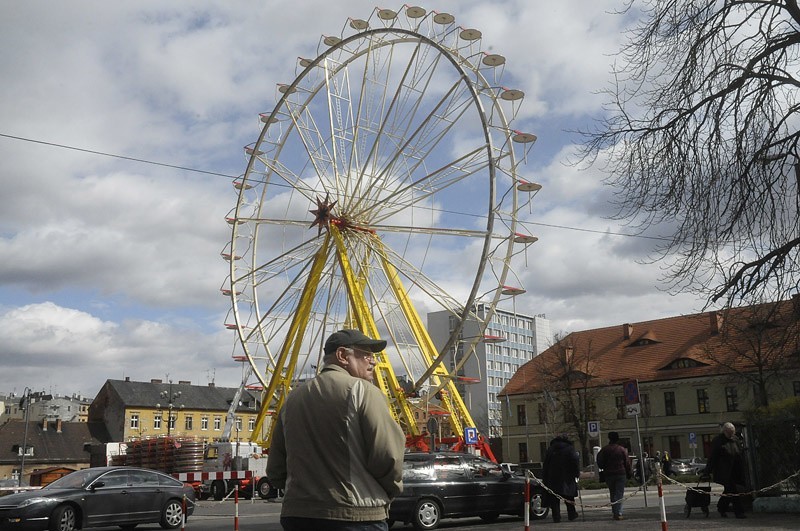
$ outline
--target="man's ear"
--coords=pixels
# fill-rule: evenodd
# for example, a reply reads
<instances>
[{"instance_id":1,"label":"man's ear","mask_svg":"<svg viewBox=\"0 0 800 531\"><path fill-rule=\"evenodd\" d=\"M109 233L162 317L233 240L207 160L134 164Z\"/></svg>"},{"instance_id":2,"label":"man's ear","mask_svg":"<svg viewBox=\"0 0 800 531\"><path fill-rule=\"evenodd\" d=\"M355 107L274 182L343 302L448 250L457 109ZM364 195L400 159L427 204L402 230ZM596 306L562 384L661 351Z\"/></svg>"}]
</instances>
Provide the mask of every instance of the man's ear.
<instances>
[{"instance_id":1,"label":"man's ear","mask_svg":"<svg viewBox=\"0 0 800 531\"><path fill-rule=\"evenodd\" d=\"M348 349L345 347L339 347L334 353L337 363L342 366L346 366L349 365L349 361L347 359L347 353Z\"/></svg>"}]
</instances>

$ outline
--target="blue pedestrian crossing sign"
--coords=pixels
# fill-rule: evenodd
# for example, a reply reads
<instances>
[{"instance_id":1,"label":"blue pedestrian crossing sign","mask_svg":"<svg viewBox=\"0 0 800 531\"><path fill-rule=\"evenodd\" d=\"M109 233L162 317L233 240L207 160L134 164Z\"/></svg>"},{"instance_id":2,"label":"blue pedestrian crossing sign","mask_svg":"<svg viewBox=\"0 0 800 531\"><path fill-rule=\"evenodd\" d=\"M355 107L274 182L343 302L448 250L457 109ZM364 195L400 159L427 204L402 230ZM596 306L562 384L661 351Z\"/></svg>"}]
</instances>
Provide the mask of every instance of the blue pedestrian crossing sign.
<instances>
[{"instance_id":1,"label":"blue pedestrian crossing sign","mask_svg":"<svg viewBox=\"0 0 800 531\"><path fill-rule=\"evenodd\" d=\"M466 444L478 444L478 435L477 428L473 427L466 427L464 430L464 437Z\"/></svg>"}]
</instances>

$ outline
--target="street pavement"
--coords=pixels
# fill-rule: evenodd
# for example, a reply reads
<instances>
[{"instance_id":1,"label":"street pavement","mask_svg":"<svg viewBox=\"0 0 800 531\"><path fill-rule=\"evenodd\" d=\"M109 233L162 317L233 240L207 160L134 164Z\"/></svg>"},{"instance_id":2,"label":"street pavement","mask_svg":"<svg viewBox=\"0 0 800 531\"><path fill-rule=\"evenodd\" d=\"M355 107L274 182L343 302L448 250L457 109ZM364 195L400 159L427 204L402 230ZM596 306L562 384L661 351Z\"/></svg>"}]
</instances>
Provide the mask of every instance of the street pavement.
<instances>
[{"instance_id":1,"label":"street pavement","mask_svg":"<svg viewBox=\"0 0 800 531\"><path fill-rule=\"evenodd\" d=\"M551 517L530 523L530 530L551 529L597 531L601 530L624 529L662 530L661 509L657 488L649 486L647 492L627 488L624 506L624 521L612 521L607 490L582 491L578 503L582 502L577 520L570 522L566 520L566 510L562 508L562 523L553 523ZM708 518L700 508L693 508L688 519L684 513L686 488L680 485L667 485L663 489L667 529L709 529L800 530L800 514L747 512L747 519L735 519L731 513L728 518L722 518L716 511L717 494L722 491L717 484L713 486ZM242 500L239 505L239 531L282 531L279 522L280 502L256 500ZM233 503L229 501L222 502L206 501L199 502L195 514L187 524L186 531L233 530ZM478 518L444 519L439 527L443 530L480 531L524 531L524 521L518 518L503 517L492 523L484 522ZM405 527L397 522L391 530L413 530L411 526Z\"/></svg>"}]
</instances>

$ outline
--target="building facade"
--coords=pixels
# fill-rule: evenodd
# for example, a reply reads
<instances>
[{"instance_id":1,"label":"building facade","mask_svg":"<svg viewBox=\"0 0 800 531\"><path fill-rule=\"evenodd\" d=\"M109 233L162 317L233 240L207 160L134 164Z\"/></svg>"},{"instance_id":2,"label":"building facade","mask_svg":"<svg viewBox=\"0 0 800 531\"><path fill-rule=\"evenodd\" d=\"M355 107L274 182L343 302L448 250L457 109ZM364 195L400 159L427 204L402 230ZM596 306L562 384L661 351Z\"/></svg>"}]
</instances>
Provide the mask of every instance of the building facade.
<instances>
[{"instance_id":1,"label":"building facade","mask_svg":"<svg viewBox=\"0 0 800 531\"><path fill-rule=\"evenodd\" d=\"M60 420L64 422L88 422L88 410L92 399L76 394L69 396L36 391L26 395L18 395L0 396L0 424L11 419L24 420L26 402L31 405L28 414L28 421L46 420L53 422Z\"/></svg>"},{"instance_id":2,"label":"building facade","mask_svg":"<svg viewBox=\"0 0 800 531\"><path fill-rule=\"evenodd\" d=\"M89 408L89 422L102 422L106 427L113 442L125 442L139 438L166 436L189 437L209 441L224 438L231 440L249 440L254 429L260 406L256 395L245 389L239 397L239 403L234 409L235 418L231 422L229 433L225 433L230 407L237 394L237 388L216 387L213 383L206 386L191 385L189 381L170 382L154 379L149 382L135 382L126 380L107 380Z\"/></svg>"},{"instance_id":3,"label":"building facade","mask_svg":"<svg viewBox=\"0 0 800 531\"><path fill-rule=\"evenodd\" d=\"M672 457L708 457L712 439L718 434L723 423L729 421L742 426L749 410L800 395L800 339L798 325L800 297L789 301L633 323L571 333L521 368L500 394L505 404L503 450L507 460L522 462L541 462L551 438L564 432L582 446L584 461L589 461L593 447L605 444L608 431L616 431L633 454L668 451Z\"/></svg>"},{"instance_id":4,"label":"building facade","mask_svg":"<svg viewBox=\"0 0 800 531\"><path fill-rule=\"evenodd\" d=\"M483 324L487 316L487 309L481 304L476 307L478 320L470 320L464 324L461 335L463 340L454 347L445 359L447 369L458 374L457 387L480 432L491 437L503 436L503 410L498 394L521 366L547 348L552 340L549 322L544 315L528 316L505 310L497 309L483 331ZM441 350L457 324L458 317L446 311L428 313L428 331L436 347ZM467 354L474 343L474 355Z\"/></svg>"}]
</instances>

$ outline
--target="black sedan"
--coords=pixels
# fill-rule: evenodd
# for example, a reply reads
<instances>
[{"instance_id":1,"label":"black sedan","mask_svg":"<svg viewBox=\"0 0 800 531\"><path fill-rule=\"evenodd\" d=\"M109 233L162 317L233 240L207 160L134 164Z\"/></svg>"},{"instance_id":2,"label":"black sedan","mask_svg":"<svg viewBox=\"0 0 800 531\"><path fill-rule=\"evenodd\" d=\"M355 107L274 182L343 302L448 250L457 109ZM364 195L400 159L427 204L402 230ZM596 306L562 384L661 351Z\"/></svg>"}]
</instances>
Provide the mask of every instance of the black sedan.
<instances>
[{"instance_id":1,"label":"black sedan","mask_svg":"<svg viewBox=\"0 0 800 531\"><path fill-rule=\"evenodd\" d=\"M152 470L130 467L96 467L72 472L41 489L14 494L0 498L0 530L38 530L71 531L83 528L105 526L119 526L123 529L133 529L138 523L158 523L165 529L178 528L182 523L185 503L187 516L193 513L195 496L192 488L169 476Z\"/></svg>"},{"instance_id":2,"label":"black sedan","mask_svg":"<svg viewBox=\"0 0 800 531\"><path fill-rule=\"evenodd\" d=\"M443 518L478 516L487 521L493 521L503 514L524 516L525 477L518 475L513 475L496 463L479 456L452 452L408 453L404 457L403 491L392 503L389 510L389 523L399 522L412 523L416 529L427 530L435 529ZM531 499L529 512L531 520L545 518L550 510L543 505L543 489L535 480L530 482Z\"/></svg>"}]
</instances>

